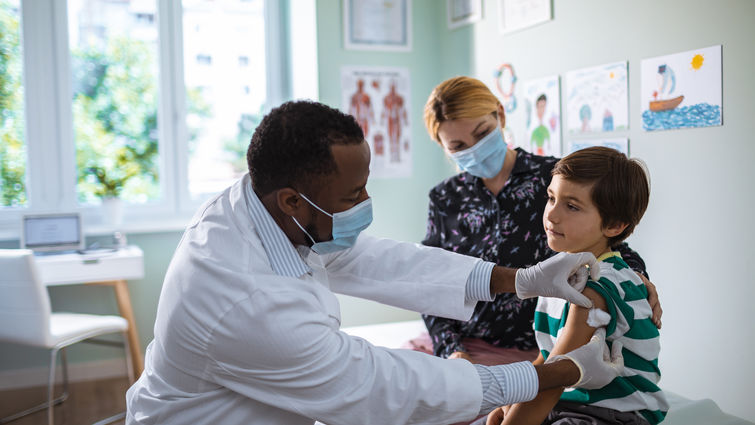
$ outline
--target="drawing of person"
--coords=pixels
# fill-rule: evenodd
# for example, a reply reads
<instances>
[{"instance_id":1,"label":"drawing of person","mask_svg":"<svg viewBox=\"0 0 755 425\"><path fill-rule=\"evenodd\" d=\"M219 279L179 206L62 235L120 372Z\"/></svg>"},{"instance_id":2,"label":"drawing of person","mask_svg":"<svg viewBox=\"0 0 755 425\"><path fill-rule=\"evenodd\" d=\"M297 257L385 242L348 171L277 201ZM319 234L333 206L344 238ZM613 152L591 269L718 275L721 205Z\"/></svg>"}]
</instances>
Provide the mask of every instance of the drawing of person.
<instances>
[{"instance_id":1,"label":"drawing of person","mask_svg":"<svg viewBox=\"0 0 755 425\"><path fill-rule=\"evenodd\" d=\"M349 114L354 117L364 133L365 140L368 140L369 123L374 121L370 97L364 90L364 80L360 78L357 81L357 90L351 97L349 110Z\"/></svg>"},{"instance_id":2,"label":"drawing of person","mask_svg":"<svg viewBox=\"0 0 755 425\"><path fill-rule=\"evenodd\" d=\"M547 98L545 94L541 94L536 101L536 113L539 125L533 130L531 137L531 146L534 153L541 156L546 154L544 147L547 146L550 151L550 132L544 124L543 119L547 104Z\"/></svg>"},{"instance_id":3,"label":"drawing of person","mask_svg":"<svg viewBox=\"0 0 755 425\"><path fill-rule=\"evenodd\" d=\"M396 92L396 82L391 80L390 92L383 98L383 111L381 117L381 121L387 121L387 133L388 138L391 162L400 162L400 156L401 144L400 142L402 121L405 126L408 122L408 119L403 97Z\"/></svg>"}]
</instances>

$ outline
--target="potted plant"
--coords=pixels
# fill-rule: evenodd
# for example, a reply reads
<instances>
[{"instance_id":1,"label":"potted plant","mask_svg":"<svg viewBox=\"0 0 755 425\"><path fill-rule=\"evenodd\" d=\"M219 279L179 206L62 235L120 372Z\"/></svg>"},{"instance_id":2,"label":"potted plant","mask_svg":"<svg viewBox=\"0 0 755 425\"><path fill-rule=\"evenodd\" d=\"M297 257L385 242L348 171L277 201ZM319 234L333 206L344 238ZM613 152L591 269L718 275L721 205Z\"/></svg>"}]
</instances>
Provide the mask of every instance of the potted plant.
<instances>
[{"instance_id":1,"label":"potted plant","mask_svg":"<svg viewBox=\"0 0 755 425\"><path fill-rule=\"evenodd\" d=\"M110 167L102 166L91 166L86 168L85 172L88 176L92 176L97 183L93 189L92 194L101 199L105 214L105 221L114 225L120 225L123 217L123 202L121 198L122 191L131 178L137 176L140 172L140 168L136 163L128 161L123 153L119 153L115 159L115 165ZM103 162L108 164L113 162L104 157Z\"/></svg>"}]
</instances>

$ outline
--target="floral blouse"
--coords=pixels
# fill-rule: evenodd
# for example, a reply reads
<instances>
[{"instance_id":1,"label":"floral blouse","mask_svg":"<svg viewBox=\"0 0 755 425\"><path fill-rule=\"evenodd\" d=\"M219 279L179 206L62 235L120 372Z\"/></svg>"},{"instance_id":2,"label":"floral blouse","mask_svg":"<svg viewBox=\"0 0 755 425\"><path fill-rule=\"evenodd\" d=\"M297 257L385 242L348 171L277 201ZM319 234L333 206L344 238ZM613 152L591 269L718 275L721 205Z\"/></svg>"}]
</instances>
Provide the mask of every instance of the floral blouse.
<instances>
[{"instance_id":1,"label":"floral blouse","mask_svg":"<svg viewBox=\"0 0 755 425\"><path fill-rule=\"evenodd\" d=\"M484 185L482 179L465 172L445 180L430 191L429 213L427 231L423 244L477 257L503 266L516 268L530 266L548 258L555 254L548 246L543 226L543 214L547 199L547 188L551 180L551 172L558 159L534 155L517 148L517 158L510 176L500 193L494 196ZM498 294L494 301L478 303L470 320L465 322L428 315L422 315L433 343L435 356L447 357L455 351L466 351L461 339L468 337L481 339L495 346L527 350L537 348L533 328L533 321L536 298L521 300L514 294ZM630 267L645 273L644 261L624 243L616 247Z\"/></svg>"}]
</instances>

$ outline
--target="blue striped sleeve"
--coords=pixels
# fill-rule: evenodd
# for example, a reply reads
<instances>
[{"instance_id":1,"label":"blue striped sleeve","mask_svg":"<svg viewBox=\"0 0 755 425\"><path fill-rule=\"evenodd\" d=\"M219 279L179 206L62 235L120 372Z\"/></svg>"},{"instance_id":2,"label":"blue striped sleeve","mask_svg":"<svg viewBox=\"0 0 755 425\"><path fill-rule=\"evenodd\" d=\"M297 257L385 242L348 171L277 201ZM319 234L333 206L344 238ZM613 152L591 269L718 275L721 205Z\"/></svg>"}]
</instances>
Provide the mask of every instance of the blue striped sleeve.
<instances>
[{"instance_id":1,"label":"blue striped sleeve","mask_svg":"<svg viewBox=\"0 0 755 425\"><path fill-rule=\"evenodd\" d=\"M472 270L467 280L465 290L465 297L466 301L493 301L495 297L490 290L490 281L493 268L495 264L491 262L483 261L479 261Z\"/></svg>"},{"instance_id":2,"label":"blue striped sleeve","mask_svg":"<svg viewBox=\"0 0 755 425\"><path fill-rule=\"evenodd\" d=\"M492 366L474 365L477 370L481 380L483 397L479 414L485 414L500 406L529 401L535 398L538 392L538 379L536 371L531 362L524 361L505 365Z\"/></svg>"}]
</instances>

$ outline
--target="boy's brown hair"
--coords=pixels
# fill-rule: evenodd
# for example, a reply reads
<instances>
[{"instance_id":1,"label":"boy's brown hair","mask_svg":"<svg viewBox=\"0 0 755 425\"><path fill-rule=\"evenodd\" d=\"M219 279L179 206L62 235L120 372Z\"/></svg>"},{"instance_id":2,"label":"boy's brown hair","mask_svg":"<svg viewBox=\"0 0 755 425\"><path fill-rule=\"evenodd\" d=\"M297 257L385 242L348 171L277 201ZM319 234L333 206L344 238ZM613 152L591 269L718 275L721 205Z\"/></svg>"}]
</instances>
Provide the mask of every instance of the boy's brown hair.
<instances>
[{"instance_id":1,"label":"boy's brown hair","mask_svg":"<svg viewBox=\"0 0 755 425\"><path fill-rule=\"evenodd\" d=\"M567 180L583 184L592 184L591 197L599 212L603 227L619 224L627 224L626 229L620 234L607 240L611 248L629 236L640 221L648 205L650 188L648 176L643 163L637 159L630 159L624 154L613 149L605 147L590 147L575 152L559 160L552 171L553 176L559 175Z\"/></svg>"}]
</instances>

